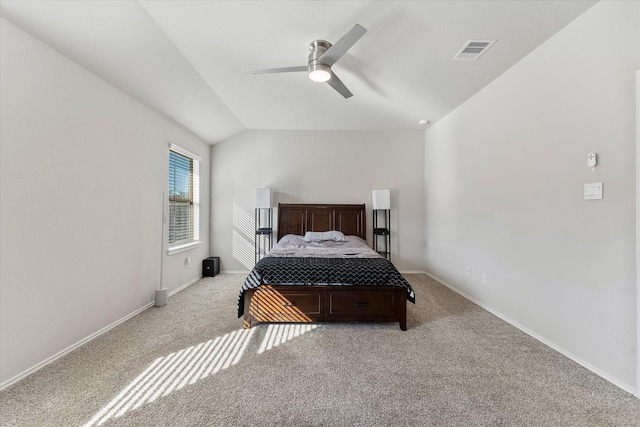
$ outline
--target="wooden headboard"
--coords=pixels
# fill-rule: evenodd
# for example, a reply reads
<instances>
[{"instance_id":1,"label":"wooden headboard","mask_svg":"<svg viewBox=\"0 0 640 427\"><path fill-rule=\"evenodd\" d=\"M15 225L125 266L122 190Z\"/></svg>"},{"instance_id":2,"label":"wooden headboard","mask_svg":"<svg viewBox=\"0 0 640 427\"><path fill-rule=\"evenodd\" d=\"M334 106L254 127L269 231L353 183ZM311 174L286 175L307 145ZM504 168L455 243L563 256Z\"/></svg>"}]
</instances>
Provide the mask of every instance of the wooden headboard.
<instances>
[{"instance_id":1,"label":"wooden headboard","mask_svg":"<svg viewBox=\"0 0 640 427\"><path fill-rule=\"evenodd\" d=\"M366 215L365 204L286 204L278 203L278 223L277 238L278 242L285 234L303 235L308 231L324 231L337 230L347 235L354 235L366 240Z\"/></svg>"}]
</instances>

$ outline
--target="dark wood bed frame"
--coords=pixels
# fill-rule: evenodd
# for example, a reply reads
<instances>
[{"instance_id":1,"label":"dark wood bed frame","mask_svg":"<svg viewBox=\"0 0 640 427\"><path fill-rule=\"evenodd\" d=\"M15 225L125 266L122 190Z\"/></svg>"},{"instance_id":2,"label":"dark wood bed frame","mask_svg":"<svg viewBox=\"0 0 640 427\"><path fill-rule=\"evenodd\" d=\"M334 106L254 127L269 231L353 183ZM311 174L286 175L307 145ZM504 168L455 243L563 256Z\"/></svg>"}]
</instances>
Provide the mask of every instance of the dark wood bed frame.
<instances>
[{"instance_id":1,"label":"dark wood bed frame","mask_svg":"<svg viewBox=\"0 0 640 427\"><path fill-rule=\"evenodd\" d=\"M265 285L244 292L244 327L250 329L252 321L267 322L398 322L401 330L406 331L406 288L391 286L347 286L313 285L298 286L286 285ZM364 204L278 204L278 224L277 237L279 241L286 234L304 235L308 231L321 231L338 230L347 235L354 235L366 240L366 210Z\"/></svg>"}]
</instances>

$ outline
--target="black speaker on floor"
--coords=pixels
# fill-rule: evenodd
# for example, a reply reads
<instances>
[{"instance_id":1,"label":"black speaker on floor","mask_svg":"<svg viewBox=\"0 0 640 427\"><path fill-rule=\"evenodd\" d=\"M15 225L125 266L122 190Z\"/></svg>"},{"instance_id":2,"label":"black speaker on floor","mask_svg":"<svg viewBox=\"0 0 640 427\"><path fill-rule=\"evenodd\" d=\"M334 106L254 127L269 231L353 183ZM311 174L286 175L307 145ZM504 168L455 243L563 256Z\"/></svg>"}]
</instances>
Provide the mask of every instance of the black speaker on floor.
<instances>
[{"instance_id":1,"label":"black speaker on floor","mask_svg":"<svg viewBox=\"0 0 640 427\"><path fill-rule=\"evenodd\" d=\"M220 257L210 257L203 260L202 265L202 273L203 277L213 277L218 274L219 274L220 270Z\"/></svg>"}]
</instances>

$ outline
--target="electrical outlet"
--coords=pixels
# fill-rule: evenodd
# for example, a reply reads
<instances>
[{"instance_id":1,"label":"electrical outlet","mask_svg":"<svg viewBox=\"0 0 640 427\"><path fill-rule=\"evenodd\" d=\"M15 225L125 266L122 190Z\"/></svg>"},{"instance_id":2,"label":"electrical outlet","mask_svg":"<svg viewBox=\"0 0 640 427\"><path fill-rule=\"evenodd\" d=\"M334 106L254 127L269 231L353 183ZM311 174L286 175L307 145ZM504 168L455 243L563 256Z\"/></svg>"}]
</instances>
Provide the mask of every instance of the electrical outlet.
<instances>
[{"instance_id":1,"label":"electrical outlet","mask_svg":"<svg viewBox=\"0 0 640 427\"><path fill-rule=\"evenodd\" d=\"M483 273L482 276L482 283L486 285L488 282L488 278L486 273Z\"/></svg>"},{"instance_id":2,"label":"electrical outlet","mask_svg":"<svg viewBox=\"0 0 640 427\"><path fill-rule=\"evenodd\" d=\"M470 277L471 275L471 269L472 268L468 267L467 266L466 271L465 273L466 277Z\"/></svg>"},{"instance_id":3,"label":"electrical outlet","mask_svg":"<svg viewBox=\"0 0 640 427\"><path fill-rule=\"evenodd\" d=\"M190 263L190 257L186 257L184 260L184 263L185 267L189 265Z\"/></svg>"}]
</instances>

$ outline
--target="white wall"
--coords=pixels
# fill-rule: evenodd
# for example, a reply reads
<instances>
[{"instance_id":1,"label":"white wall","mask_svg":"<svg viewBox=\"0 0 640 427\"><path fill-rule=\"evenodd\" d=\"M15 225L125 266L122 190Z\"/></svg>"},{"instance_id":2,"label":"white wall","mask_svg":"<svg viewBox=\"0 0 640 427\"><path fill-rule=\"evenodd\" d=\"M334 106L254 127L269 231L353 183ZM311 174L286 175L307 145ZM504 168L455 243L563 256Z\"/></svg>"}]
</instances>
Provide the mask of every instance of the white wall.
<instances>
[{"instance_id":1,"label":"white wall","mask_svg":"<svg viewBox=\"0 0 640 427\"><path fill-rule=\"evenodd\" d=\"M226 271L248 271L254 263L254 220L255 188L271 187L274 193L273 205L280 203L365 203L367 208L367 228L370 244L372 227L371 206L371 190L378 188L391 188L392 260L400 271L423 271L424 201L424 138L421 132L246 131L212 147L212 208L211 254L221 258L221 268ZM277 215L273 220L277 226Z\"/></svg>"},{"instance_id":2,"label":"white wall","mask_svg":"<svg viewBox=\"0 0 640 427\"><path fill-rule=\"evenodd\" d=\"M209 178L210 147L191 134L145 107L6 21L2 18L0 57L1 240L0 245L0 384L7 384L57 354L152 302L160 277L162 192L167 191L168 143L174 142L202 156L202 247L165 258L164 284L170 291L201 276L200 260L208 256ZM192 264L184 268L184 256L191 256Z\"/></svg>"},{"instance_id":3,"label":"white wall","mask_svg":"<svg viewBox=\"0 0 640 427\"><path fill-rule=\"evenodd\" d=\"M635 71L640 68L640 2L604 2L597 4L426 132L425 166L426 270L495 312L507 318L629 391L636 387L635 168ZM583 184L604 181L604 200L583 201ZM598 152L599 164L595 172L586 166L587 153ZM488 274L488 284L481 284L482 273ZM471 267L470 278L465 275L466 267Z\"/></svg>"}]
</instances>

